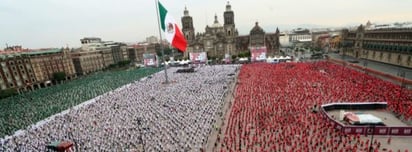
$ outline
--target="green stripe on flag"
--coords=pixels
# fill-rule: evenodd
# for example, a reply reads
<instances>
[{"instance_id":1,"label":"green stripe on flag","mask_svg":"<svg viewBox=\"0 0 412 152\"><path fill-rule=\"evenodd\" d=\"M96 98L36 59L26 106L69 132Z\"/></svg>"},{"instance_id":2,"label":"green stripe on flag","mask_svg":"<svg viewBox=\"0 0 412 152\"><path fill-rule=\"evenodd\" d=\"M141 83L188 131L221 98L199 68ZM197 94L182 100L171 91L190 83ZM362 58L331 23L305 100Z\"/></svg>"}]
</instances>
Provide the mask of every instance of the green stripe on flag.
<instances>
[{"instance_id":1,"label":"green stripe on flag","mask_svg":"<svg viewBox=\"0 0 412 152\"><path fill-rule=\"evenodd\" d=\"M165 30L165 20L167 12L167 11L163 5L159 2L158 1L159 9L160 19L161 23L161 27L164 32Z\"/></svg>"}]
</instances>

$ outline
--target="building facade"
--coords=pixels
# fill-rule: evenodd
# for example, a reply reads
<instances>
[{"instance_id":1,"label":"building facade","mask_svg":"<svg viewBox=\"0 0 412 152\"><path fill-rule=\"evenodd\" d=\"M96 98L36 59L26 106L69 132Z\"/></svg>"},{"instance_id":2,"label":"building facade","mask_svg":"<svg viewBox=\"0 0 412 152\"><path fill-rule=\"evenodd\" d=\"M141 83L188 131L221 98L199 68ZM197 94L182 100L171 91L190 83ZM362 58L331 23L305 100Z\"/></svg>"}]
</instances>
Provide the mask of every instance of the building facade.
<instances>
[{"instance_id":1,"label":"building facade","mask_svg":"<svg viewBox=\"0 0 412 152\"><path fill-rule=\"evenodd\" d=\"M74 67L77 75L86 75L104 69L103 57L99 51L82 51L78 50L71 53L71 54L73 61Z\"/></svg>"},{"instance_id":2,"label":"building facade","mask_svg":"<svg viewBox=\"0 0 412 152\"><path fill-rule=\"evenodd\" d=\"M103 61L103 65L105 69L106 68L110 66L111 65L115 64L115 62L111 48L107 47L101 47L103 48L98 48L97 51L102 57Z\"/></svg>"},{"instance_id":3,"label":"building facade","mask_svg":"<svg viewBox=\"0 0 412 152\"><path fill-rule=\"evenodd\" d=\"M75 76L75 69L70 55L70 51L69 48L64 48L66 49L61 48L63 49L51 49L36 51L29 52L25 54L29 57L37 82L41 83L45 83L39 85L48 85L53 78L53 74L59 72L64 72L66 75L66 79L70 80L74 78Z\"/></svg>"},{"instance_id":4,"label":"building facade","mask_svg":"<svg viewBox=\"0 0 412 152\"><path fill-rule=\"evenodd\" d=\"M112 57L113 57L113 61L114 63L118 63L122 61L128 60L127 49L127 45L125 43L115 42L107 42L103 44L105 45L105 46L111 49Z\"/></svg>"},{"instance_id":5,"label":"building facade","mask_svg":"<svg viewBox=\"0 0 412 152\"><path fill-rule=\"evenodd\" d=\"M357 58L361 58L395 65L412 68L412 26L410 25L375 25L368 23L367 26L361 25L355 29L346 29L342 30L342 36L343 42L342 47L342 54L352 56Z\"/></svg>"},{"instance_id":6,"label":"building facade","mask_svg":"<svg viewBox=\"0 0 412 152\"><path fill-rule=\"evenodd\" d=\"M289 38L290 44L291 42L294 47L307 47L312 46L313 39L313 35L309 29L300 28L296 28L298 29L294 29L291 33L287 34L289 35Z\"/></svg>"},{"instance_id":7,"label":"building facade","mask_svg":"<svg viewBox=\"0 0 412 152\"><path fill-rule=\"evenodd\" d=\"M18 54L10 55L12 54L6 55L2 54L1 57L0 63L1 67L0 72L0 86L1 90L3 90L13 88L18 90L22 88L25 89L30 89L27 87L32 85L30 84L34 84L37 83L36 77L33 70L28 57Z\"/></svg>"},{"instance_id":8,"label":"building facade","mask_svg":"<svg viewBox=\"0 0 412 152\"><path fill-rule=\"evenodd\" d=\"M146 42L149 44L152 44L159 43L159 41L157 37L155 36L150 36L146 38Z\"/></svg>"},{"instance_id":9,"label":"building facade","mask_svg":"<svg viewBox=\"0 0 412 152\"><path fill-rule=\"evenodd\" d=\"M268 54L277 54L279 50L279 32L278 28L274 33L265 33L262 28L261 29L257 23L248 35L239 36L239 33L235 25L235 15L229 2L227 2L225 10L223 14L223 25L219 23L218 17L219 16L215 15L213 24L205 26L205 33L195 33L195 29L193 23L193 18L189 14L189 12L186 7L184 11L184 15L182 18L182 31L184 35L188 42L188 47L185 55L187 58L187 54L191 52L207 52L208 56L222 59L226 54L233 55L237 55L242 52L246 52L250 50L250 47L259 46L265 46L268 50Z\"/></svg>"},{"instance_id":10,"label":"building facade","mask_svg":"<svg viewBox=\"0 0 412 152\"><path fill-rule=\"evenodd\" d=\"M327 52L332 51L336 51L338 50L340 46L341 34L342 29L331 29L327 28L325 29L313 29L311 30L312 36L312 47L320 49L323 51Z\"/></svg>"},{"instance_id":11,"label":"building facade","mask_svg":"<svg viewBox=\"0 0 412 152\"><path fill-rule=\"evenodd\" d=\"M93 37L84 37L86 38L80 39L82 46L81 48L74 52L74 57L76 58L74 61L76 65L76 70L79 75L83 75L97 70L101 70L118 63L124 61L129 60L133 62L139 60L136 52L133 51L133 48L124 43L119 42L107 41L102 41L101 38ZM89 62L85 60L82 60L82 58L93 58L99 60L98 62ZM148 38L148 40L155 41L158 39L153 36ZM96 54L100 55L102 57L97 57ZM84 53L88 51L90 53ZM102 67L100 66L102 63ZM80 63L85 62L87 63Z\"/></svg>"},{"instance_id":12,"label":"building facade","mask_svg":"<svg viewBox=\"0 0 412 152\"><path fill-rule=\"evenodd\" d=\"M204 33L197 33L195 36L195 30L192 17L189 14L189 12L186 7L184 11L184 15L182 18L182 31L184 35L188 42L188 46L187 50L184 55L187 57L189 52L207 52L209 56L216 57L222 57L226 54L235 54L235 48L236 44L235 40L238 35L238 32L235 26L234 13L229 2L228 2L226 6L225 12L223 14L223 25L219 23L217 15L215 15L214 21L212 25L206 25Z\"/></svg>"},{"instance_id":13,"label":"building facade","mask_svg":"<svg viewBox=\"0 0 412 152\"><path fill-rule=\"evenodd\" d=\"M103 61L104 67L108 67L111 65L119 63L119 62L127 60L128 56L127 49L127 45L123 43L116 42L110 41L103 41L99 38L93 37L86 37L80 40L82 45L81 50L84 51L92 51L90 52L96 51L100 52L103 58Z\"/></svg>"},{"instance_id":14,"label":"building facade","mask_svg":"<svg viewBox=\"0 0 412 152\"><path fill-rule=\"evenodd\" d=\"M236 47L237 53L246 52L250 50L250 48L255 47L266 47L267 51L267 54L270 56L278 55L279 53L280 43L279 39L280 35L279 29L277 27L274 33L267 33L260 27L258 22L256 22L255 25L250 31L249 35L240 36L236 37Z\"/></svg>"},{"instance_id":15,"label":"building facade","mask_svg":"<svg viewBox=\"0 0 412 152\"><path fill-rule=\"evenodd\" d=\"M0 86L2 90L12 88L16 89L19 91L33 90L39 88L41 88L52 84L53 79L53 74L59 72L65 72L67 80L75 78L75 71L70 54L68 48L64 49L46 49L36 50L14 51L18 48L7 48L11 52L2 53L0 62L1 66L0 73Z\"/></svg>"},{"instance_id":16,"label":"building facade","mask_svg":"<svg viewBox=\"0 0 412 152\"><path fill-rule=\"evenodd\" d=\"M160 50L160 44L158 43L154 43L150 44L139 44L129 45L127 48L128 53L129 55L129 59L130 61L135 63L142 64L143 62L143 54L148 53L157 53L157 50Z\"/></svg>"}]
</instances>

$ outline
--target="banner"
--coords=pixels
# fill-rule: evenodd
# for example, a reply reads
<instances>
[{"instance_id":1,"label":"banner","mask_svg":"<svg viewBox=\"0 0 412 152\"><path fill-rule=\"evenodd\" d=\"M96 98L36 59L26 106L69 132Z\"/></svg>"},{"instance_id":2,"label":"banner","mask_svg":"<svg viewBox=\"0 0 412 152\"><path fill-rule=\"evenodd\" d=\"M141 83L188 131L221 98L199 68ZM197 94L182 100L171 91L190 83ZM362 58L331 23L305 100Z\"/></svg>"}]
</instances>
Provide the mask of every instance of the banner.
<instances>
[{"instance_id":1,"label":"banner","mask_svg":"<svg viewBox=\"0 0 412 152\"><path fill-rule=\"evenodd\" d=\"M190 52L189 55L190 59L192 63L199 63L197 64L201 63L202 64L207 63L207 56L206 52Z\"/></svg>"},{"instance_id":2,"label":"banner","mask_svg":"<svg viewBox=\"0 0 412 152\"><path fill-rule=\"evenodd\" d=\"M267 61L266 60L266 55L267 51L266 47L255 47L251 48L251 62Z\"/></svg>"},{"instance_id":3,"label":"banner","mask_svg":"<svg viewBox=\"0 0 412 152\"><path fill-rule=\"evenodd\" d=\"M230 54L225 54L224 62L227 64L231 63L231 58Z\"/></svg>"},{"instance_id":4,"label":"banner","mask_svg":"<svg viewBox=\"0 0 412 152\"><path fill-rule=\"evenodd\" d=\"M146 67L156 67L158 66L158 62L156 54L152 53L145 53L147 54L143 54L143 59L145 68Z\"/></svg>"}]
</instances>

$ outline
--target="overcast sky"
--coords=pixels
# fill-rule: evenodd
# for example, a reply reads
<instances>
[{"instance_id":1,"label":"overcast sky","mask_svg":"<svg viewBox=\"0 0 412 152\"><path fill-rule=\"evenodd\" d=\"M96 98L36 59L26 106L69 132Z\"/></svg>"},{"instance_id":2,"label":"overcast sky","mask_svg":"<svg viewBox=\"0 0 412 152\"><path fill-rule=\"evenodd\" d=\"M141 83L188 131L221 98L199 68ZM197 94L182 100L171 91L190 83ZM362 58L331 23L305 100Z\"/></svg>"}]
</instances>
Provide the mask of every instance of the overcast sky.
<instances>
[{"instance_id":1,"label":"overcast sky","mask_svg":"<svg viewBox=\"0 0 412 152\"><path fill-rule=\"evenodd\" d=\"M67 44L71 47L80 46L80 39L84 37L99 37L105 40L128 42L144 41L146 37L153 35L158 36L158 30L156 14L155 0L0 0L0 48L4 48L6 44L13 45L21 45L25 48L61 47ZM257 21L268 32L273 32L278 25L282 32L291 28L317 25L334 27L363 24L369 20L373 22L383 23L412 21L412 0L232 0L230 2L235 13L235 22L240 34L247 34ZM186 4L190 14L194 19L195 32L203 32L206 25L213 23L214 15L218 15L219 22L223 24L223 14L227 0L161 0L163 4L179 23L179 25Z\"/></svg>"}]
</instances>

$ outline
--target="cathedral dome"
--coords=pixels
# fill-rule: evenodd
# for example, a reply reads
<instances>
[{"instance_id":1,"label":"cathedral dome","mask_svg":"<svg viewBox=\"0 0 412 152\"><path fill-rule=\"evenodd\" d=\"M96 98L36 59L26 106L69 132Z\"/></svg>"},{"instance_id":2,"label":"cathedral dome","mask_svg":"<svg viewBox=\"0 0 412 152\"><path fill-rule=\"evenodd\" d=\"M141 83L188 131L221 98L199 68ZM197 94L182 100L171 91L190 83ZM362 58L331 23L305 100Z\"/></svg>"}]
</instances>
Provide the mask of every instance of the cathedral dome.
<instances>
[{"instance_id":1,"label":"cathedral dome","mask_svg":"<svg viewBox=\"0 0 412 152\"><path fill-rule=\"evenodd\" d=\"M216 28L221 27L223 26L219 23L215 23L211 25L212 28Z\"/></svg>"},{"instance_id":2,"label":"cathedral dome","mask_svg":"<svg viewBox=\"0 0 412 152\"><path fill-rule=\"evenodd\" d=\"M215 15L214 25L213 23L211 27L214 28L222 27L222 25L218 22L217 15Z\"/></svg>"},{"instance_id":3,"label":"cathedral dome","mask_svg":"<svg viewBox=\"0 0 412 152\"><path fill-rule=\"evenodd\" d=\"M250 32L250 34L264 34L264 30L258 25L258 22L256 22L255 25Z\"/></svg>"}]
</instances>

